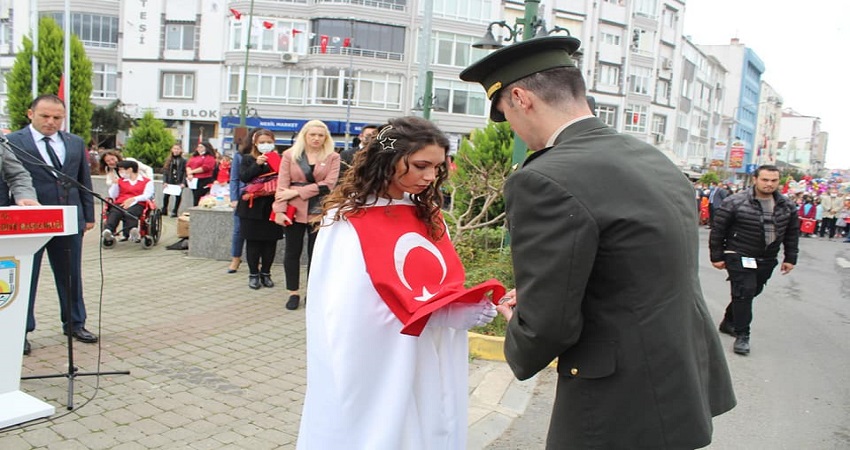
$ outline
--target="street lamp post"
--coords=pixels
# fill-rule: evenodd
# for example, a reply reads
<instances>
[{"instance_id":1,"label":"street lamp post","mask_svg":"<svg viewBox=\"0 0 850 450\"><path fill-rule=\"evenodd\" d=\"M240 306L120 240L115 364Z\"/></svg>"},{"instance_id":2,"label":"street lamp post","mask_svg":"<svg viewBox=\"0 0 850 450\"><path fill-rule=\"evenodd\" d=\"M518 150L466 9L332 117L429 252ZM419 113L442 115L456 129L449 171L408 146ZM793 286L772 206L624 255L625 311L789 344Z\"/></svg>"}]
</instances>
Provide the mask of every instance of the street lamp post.
<instances>
[{"instance_id":1,"label":"street lamp post","mask_svg":"<svg viewBox=\"0 0 850 450\"><path fill-rule=\"evenodd\" d=\"M250 4L245 55L243 71L242 84L240 95L239 120L239 126L234 131L234 142L238 145L242 143L236 140L241 140L247 136L247 130L246 119L248 110L247 103L247 84L249 57L251 45L251 29L253 20L254 0L251 0Z\"/></svg>"},{"instance_id":2,"label":"street lamp post","mask_svg":"<svg viewBox=\"0 0 850 450\"><path fill-rule=\"evenodd\" d=\"M513 26L508 25L505 21L497 21L489 24L487 30L481 40L471 45L475 48L491 50L497 49L504 46L501 42L497 41L494 36L491 28L496 25L507 30L509 34L502 40L505 42L516 42L517 38L521 35L523 41L539 36L545 36L550 33L545 26L545 21L537 17L539 9L540 0L526 0L524 3L525 7L523 19L516 19L516 24ZM525 158L527 150L527 145L514 133L514 142L512 158L512 165L520 164ZM565 28L556 26L550 32L564 31L569 36L569 31Z\"/></svg>"}]
</instances>

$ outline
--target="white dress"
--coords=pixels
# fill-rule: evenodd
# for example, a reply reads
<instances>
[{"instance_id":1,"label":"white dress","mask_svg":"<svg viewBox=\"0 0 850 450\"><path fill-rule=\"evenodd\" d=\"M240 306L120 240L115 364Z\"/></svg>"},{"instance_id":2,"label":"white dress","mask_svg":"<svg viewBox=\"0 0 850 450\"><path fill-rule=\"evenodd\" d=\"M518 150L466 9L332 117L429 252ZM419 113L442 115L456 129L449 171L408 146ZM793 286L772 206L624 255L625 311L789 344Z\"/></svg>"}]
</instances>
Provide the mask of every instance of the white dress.
<instances>
[{"instance_id":1,"label":"white dress","mask_svg":"<svg viewBox=\"0 0 850 450\"><path fill-rule=\"evenodd\" d=\"M402 324L378 295L367 273L359 239L353 225L346 220L320 228L314 250L307 291L306 323L307 327L307 388L297 445L300 450L335 449L402 450L465 449L467 432L468 374L467 331L426 325L419 337L401 334ZM406 198L392 204L413 204ZM389 201L379 200L377 206L385 206Z\"/></svg>"}]
</instances>

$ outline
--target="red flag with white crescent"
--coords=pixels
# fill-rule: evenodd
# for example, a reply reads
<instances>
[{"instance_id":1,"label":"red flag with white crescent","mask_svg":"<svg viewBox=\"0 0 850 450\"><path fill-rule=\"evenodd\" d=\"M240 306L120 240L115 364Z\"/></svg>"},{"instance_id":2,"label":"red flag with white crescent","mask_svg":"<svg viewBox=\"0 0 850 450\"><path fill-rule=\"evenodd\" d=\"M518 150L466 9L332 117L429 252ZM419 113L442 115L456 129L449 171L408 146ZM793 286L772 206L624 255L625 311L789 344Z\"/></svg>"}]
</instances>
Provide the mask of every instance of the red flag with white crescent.
<instances>
[{"instance_id":1,"label":"red flag with white crescent","mask_svg":"<svg viewBox=\"0 0 850 450\"><path fill-rule=\"evenodd\" d=\"M327 35L321 35L320 38L320 50L322 54L327 53L328 41L329 39Z\"/></svg>"},{"instance_id":2,"label":"red flag with white crescent","mask_svg":"<svg viewBox=\"0 0 850 450\"><path fill-rule=\"evenodd\" d=\"M432 312L453 302L477 303L490 291L494 303L505 295L505 289L497 280L492 279L468 289L464 287L465 275L463 266L451 242L447 236L436 241L432 239L426 226L416 215L415 207L407 205L392 205L383 207L371 207L347 217L356 230L362 249L367 271L376 290L392 312L403 324L402 333L417 336L422 332Z\"/></svg>"}]
</instances>

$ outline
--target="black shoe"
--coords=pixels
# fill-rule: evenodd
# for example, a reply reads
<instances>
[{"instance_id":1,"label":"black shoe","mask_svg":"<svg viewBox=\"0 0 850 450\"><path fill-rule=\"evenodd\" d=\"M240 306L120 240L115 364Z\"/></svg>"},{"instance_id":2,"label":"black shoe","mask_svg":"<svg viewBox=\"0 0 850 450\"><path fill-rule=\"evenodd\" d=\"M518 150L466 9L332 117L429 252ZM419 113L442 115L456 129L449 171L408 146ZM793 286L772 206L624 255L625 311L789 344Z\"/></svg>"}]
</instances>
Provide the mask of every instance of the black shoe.
<instances>
[{"instance_id":1,"label":"black shoe","mask_svg":"<svg viewBox=\"0 0 850 450\"><path fill-rule=\"evenodd\" d=\"M27 338L25 337L23 349L23 355L30 355L31 353L31 346Z\"/></svg>"},{"instance_id":2,"label":"black shoe","mask_svg":"<svg viewBox=\"0 0 850 450\"><path fill-rule=\"evenodd\" d=\"M259 279L259 275L249 275L249 282L248 284L249 288L256 290L261 288L261 284Z\"/></svg>"},{"instance_id":3,"label":"black shoe","mask_svg":"<svg viewBox=\"0 0 850 450\"><path fill-rule=\"evenodd\" d=\"M745 355L750 353L749 335L738 335L733 345L733 350L736 354Z\"/></svg>"},{"instance_id":4,"label":"black shoe","mask_svg":"<svg viewBox=\"0 0 850 450\"><path fill-rule=\"evenodd\" d=\"M733 324L724 319L720 324L719 327L719 331L722 333L732 336L737 336Z\"/></svg>"},{"instance_id":5,"label":"black shoe","mask_svg":"<svg viewBox=\"0 0 850 450\"><path fill-rule=\"evenodd\" d=\"M83 327L73 330L73 331L69 334L77 340L84 343L95 343L98 341L98 337L84 328ZM69 332L65 331L65 335L67 336Z\"/></svg>"},{"instance_id":6,"label":"black shoe","mask_svg":"<svg viewBox=\"0 0 850 450\"><path fill-rule=\"evenodd\" d=\"M287 310L295 310L297 309L299 305L300 299L299 295L290 295L288 300L285 306Z\"/></svg>"},{"instance_id":7,"label":"black shoe","mask_svg":"<svg viewBox=\"0 0 850 450\"><path fill-rule=\"evenodd\" d=\"M170 217L174 218L178 216L177 212L172 212L170 216ZM163 215L164 217L164 214Z\"/></svg>"},{"instance_id":8,"label":"black shoe","mask_svg":"<svg viewBox=\"0 0 850 450\"><path fill-rule=\"evenodd\" d=\"M261 282L264 287L271 288L275 285L270 276L270 274L262 274L261 272L260 277Z\"/></svg>"}]
</instances>

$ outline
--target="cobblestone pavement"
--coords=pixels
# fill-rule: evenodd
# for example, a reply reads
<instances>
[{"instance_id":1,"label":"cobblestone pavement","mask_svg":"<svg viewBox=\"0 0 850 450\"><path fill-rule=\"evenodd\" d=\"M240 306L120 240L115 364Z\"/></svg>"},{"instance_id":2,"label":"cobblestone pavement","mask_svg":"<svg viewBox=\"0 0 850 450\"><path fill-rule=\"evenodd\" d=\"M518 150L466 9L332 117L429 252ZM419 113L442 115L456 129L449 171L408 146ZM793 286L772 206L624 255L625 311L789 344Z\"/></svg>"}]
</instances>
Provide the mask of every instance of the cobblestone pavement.
<instances>
[{"instance_id":1,"label":"cobblestone pavement","mask_svg":"<svg viewBox=\"0 0 850 450\"><path fill-rule=\"evenodd\" d=\"M248 290L245 264L236 274L226 274L227 262L189 258L186 251L166 250L166 246L176 241L176 219L166 217L161 243L147 251L139 244L121 242L111 249L100 251L97 232L87 233L84 244L83 271L88 320L87 328L101 337L99 345L74 342L75 364L81 373L129 370L130 375L78 376L73 379L75 410L67 411L68 377L22 380L21 390L56 407L54 416L0 431L0 449L147 449L294 448L305 389L305 328L303 307L293 312L284 309L283 268L277 263L271 275L279 284L273 289ZM504 363L473 360L470 365L470 449L482 448L498 437L511 421L525 409L536 381L517 382ZM34 351L24 359L22 376L68 373L67 346L59 321L58 306L52 274L44 258L37 305L38 330L28 335Z\"/></svg>"}]
</instances>

